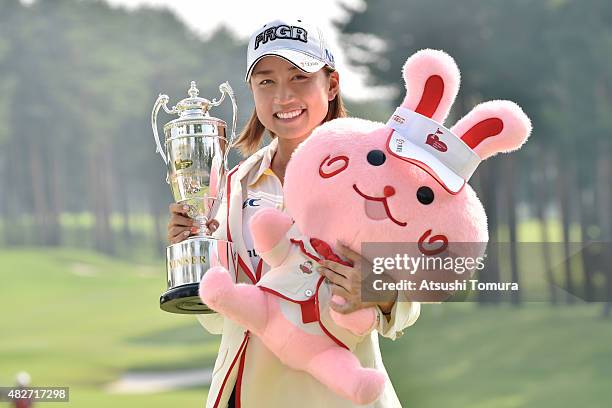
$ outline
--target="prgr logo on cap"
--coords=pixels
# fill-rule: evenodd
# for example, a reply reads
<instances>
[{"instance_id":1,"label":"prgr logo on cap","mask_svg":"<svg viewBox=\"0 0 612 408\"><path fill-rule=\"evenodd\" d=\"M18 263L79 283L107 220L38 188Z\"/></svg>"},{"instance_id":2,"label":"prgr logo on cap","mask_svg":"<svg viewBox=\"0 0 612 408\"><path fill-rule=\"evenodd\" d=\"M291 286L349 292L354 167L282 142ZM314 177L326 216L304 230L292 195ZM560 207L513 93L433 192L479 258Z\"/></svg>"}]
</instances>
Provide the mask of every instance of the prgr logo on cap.
<instances>
[{"instance_id":1,"label":"prgr logo on cap","mask_svg":"<svg viewBox=\"0 0 612 408\"><path fill-rule=\"evenodd\" d=\"M256 36L254 48L256 50L260 44L264 44L270 41L273 41L277 39L284 39L297 40L306 43L308 42L308 33L304 28L297 26L280 25L267 28Z\"/></svg>"},{"instance_id":2,"label":"prgr logo on cap","mask_svg":"<svg viewBox=\"0 0 612 408\"><path fill-rule=\"evenodd\" d=\"M293 19L289 21L281 20L275 20L264 25L256 30L250 37L247 55L247 66L245 81L249 81L254 65L264 57L270 55L283 58L305 72L314 73L326 65L335 70L334 58L327 46L323 34L319 28L306 22Z\"/></svg>"}]
</instances>

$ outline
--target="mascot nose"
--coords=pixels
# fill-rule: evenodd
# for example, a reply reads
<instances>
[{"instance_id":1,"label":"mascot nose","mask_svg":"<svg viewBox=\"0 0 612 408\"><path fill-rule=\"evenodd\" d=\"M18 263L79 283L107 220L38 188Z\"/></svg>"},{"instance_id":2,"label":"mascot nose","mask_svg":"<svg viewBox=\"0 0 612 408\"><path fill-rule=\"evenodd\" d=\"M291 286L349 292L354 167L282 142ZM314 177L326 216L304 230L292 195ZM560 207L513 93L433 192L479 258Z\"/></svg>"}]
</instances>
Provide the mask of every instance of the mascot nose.
<instances>
[{"instance_id":1,"label":"mascot nose","mask_svg":"<svg viewBox=\"0 0 612 408\"><path fill-rule=\"evenodd\" d=\"M384 187L384 196L387 197L393 196L395 194L395 190L392 186L388 186L388 185Z\"/></svg>"}]
</instances>

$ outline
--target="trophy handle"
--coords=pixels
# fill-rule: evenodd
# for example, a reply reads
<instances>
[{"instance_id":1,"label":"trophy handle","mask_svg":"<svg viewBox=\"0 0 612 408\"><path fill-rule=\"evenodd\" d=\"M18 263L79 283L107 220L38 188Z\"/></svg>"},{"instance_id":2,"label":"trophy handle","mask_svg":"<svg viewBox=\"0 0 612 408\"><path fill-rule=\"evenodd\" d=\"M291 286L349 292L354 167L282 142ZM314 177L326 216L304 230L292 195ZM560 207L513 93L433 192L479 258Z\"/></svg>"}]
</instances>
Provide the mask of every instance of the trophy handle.
<instances>
[{"instance_id":1,"label":"trophy handle","mask_svg":"<svg viewBox=\"0 0 612 408\"><path fill-rule=\"evenodd\" d=\"M165 112L169 114L174 114L178 112L175 107L168 109L167 104L169 100L168 95L160 94L154 105L151 116L151 120L152 128L156 144L156 152L160 154L166 166L168 162L166 155L162 146L160 142L158 134L157 121L157 116L160 108L163 107Z\"/></svg>"},{"instance_id":2,"label":"trophy handle","mask_svg":"<svg viewBox=\"0 0 612 408\"><path fill-rule=\"evenodd\" d=\"M228 145L228 147L225 152L224 157L223 163L225 171L228 171L227 165L229 152L236 138L236 134L235 133L236 129L237 117L237 105L234 92L227 81L219 85L219 89L222 94L221 98L218 102L215 98L211 103L212 106L219 106L224 99L226 94L228 94L232 103L233 113L232 128Z\"/></svg>"}]
</instances>

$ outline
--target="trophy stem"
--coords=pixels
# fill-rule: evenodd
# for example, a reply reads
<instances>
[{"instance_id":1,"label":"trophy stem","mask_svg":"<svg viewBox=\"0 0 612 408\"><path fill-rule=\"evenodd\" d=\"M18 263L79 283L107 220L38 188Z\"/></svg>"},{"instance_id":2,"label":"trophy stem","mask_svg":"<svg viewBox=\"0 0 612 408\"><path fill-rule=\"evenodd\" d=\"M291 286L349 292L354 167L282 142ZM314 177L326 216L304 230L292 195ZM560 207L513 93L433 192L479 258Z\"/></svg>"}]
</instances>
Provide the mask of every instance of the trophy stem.
<instances>
[{"instance_id":1,"label":"trophy stem","mask_svg":"<svg viewBox=\"0 0 612 408\"><path fill-rule=\"evenodd\" d=\"M198 232L195 236L202 237L210 237L210 231L207 225L207 224L209 220L207 216L201 215L194 218L195 224L198 228Z\"/></svg>"}]
</instances>

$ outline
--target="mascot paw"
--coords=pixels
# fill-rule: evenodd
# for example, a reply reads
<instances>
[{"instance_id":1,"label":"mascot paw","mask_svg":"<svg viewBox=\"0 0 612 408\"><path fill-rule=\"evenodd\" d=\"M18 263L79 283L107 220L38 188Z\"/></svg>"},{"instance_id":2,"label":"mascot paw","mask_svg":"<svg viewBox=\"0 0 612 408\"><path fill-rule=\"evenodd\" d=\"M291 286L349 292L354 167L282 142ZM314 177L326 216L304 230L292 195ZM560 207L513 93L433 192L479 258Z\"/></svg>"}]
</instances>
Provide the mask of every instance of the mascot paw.
<instances>
[{"instance_id":1,"label":"mascot paw","mask_svg":"<svg viewBox=\"0 0 612 408\"><path fill-rule=\"evenodd\" d=\"M374 308L368 307L346 314L340 313L330 308L330 315L334 321L340 326L345 328L357 335L364 335L370 332L374 327L376 319L376 313ZM347 301L342 297L338 295L334 295L331 299L332 302L342 306Z\"/></svg>"},{"instance_id":2,"label":"mascot paw","mask_svg":"<svg viewBox=\"0 0 612 408\"><path fill-rule=\"evenodd\" d=\"M383 373L371 368L364 368L362 374L360 383L355 396L354 397L354 402L360 405L370 404L378 399L384 390L386 379Z\"/></svg>"},{"instance_id":3,"label":"mascot paw","mask_svg":"<svg viewBox=\"0 0 612 408\"><path fill-rule=\"evenodd\" d=\"M285 236L288 230L291 228L293 221L288 215L274 208L263 208L255 213L251 218L250 223L250 227L253 237L255 248L259 253L263 253L269 251L281 241Z\"/></svg>"},{"instance_id":4,"label":"mascot paw","mask_svg":"<svg viewBox=\"0 0 612 408\"><path fill-rule=\"evenodd\" d=\"M204 304L214 309L214 305L217 304L220 299L223 299L225 293L232 288L234 284L230 273L225 268L217 266L210 269L204 274L199 286L199 294Z\"/></svg>"}]
</instances>

